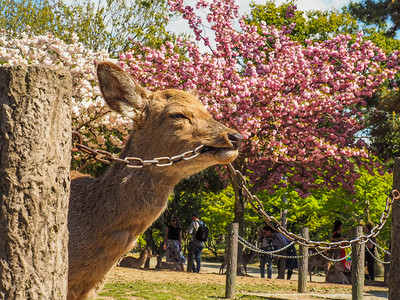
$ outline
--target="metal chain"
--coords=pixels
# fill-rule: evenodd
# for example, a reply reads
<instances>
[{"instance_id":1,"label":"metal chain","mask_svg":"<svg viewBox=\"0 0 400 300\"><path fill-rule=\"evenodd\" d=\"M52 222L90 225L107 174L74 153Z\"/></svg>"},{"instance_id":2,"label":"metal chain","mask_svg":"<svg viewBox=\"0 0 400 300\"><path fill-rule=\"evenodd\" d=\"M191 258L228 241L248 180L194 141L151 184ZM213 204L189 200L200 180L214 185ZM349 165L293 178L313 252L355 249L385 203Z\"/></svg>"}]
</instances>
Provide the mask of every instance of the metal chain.
<instances>
[{"instance_id":1,"label":"metal chain","mask_svg":"<svg viewBox=\"0 0 400 300\"><path fill-rule=\"evenodd\" d=\"M250 243L248 242L242 237L238 235L237 234L238 239L243 246L253 250L256 249L258 250L254 252L272 254L284 251L285 250L291 246L295 242L291 242L284 246L284 247L274 250L268 251L262 250L256 247Z\"/></svg>"},{"instance_id":2,"label":"metal chain","mask_svg":"<svg viewBox=\"0 0 400 300\"><path fill-rule=\"evenodd\" d=\"M125 164L129 168L142 168L146 166L154 165L158 167L162 167L169 166L177 162L190 160L200 155L202 149L206 146L202 145L197 147L193 150L185 152L176 156L170 157L161 157L155 158L151 160L145 160L140 158L134 157L127 157L123 159L114 157L112 153L102 150L96 149L92 149L89 147L82 144L82 137L78 131L72 131L73 136L77 137L78 141L75 145L71 150L75 152L79 150L91 155L94 159L98 161L106 164L110 164L112 162L121 163Z\"/></svg>"},{"instance_id":3,"label":"metal chain","mask_svg":"<svg viewBox=\"0 0 400 300\"><path fill-rule=\"evenodd\" d=\"M331 258L327 256L322 253L320 255L326 259L332 262L339 262L344 260L351 256L352 252L351 250L349 253L342 257L337 259Z\"/></svg>"},{"instance_id":4,"label":"metal chain","mask_svg":"<svg viewBox=\"0 0 400 300\"><path fill-rule=\"evenodd\" d=\"M391 254L390 252L379 245L371 239L369 239L368 242L370 242L375 245L375 246L381 250L385 253L389 255L391 255Z\"/></svg>"},{"instance_id":5,"label":"metal chain","mask_svg":"<svg viewBox=\"0 0 400 300\"><path fill-rule=\"evenodd\" d=\"M303 258L310 257L318 255L322 256L328 260L333 262L342 260L348 257L351 253L345 257L338 260L332 259L331 258L324 255L323 253L327 251L328 250L321 250L311 253L303 255L290 256L280 255L275 253L277 253L287 249L289 247L296 242L292 241L284 247L276 250L268 251L263 250L253 245L247 241L242 237L237 235L238 237L238 242L242 244L244 248L248 248L253 251L260 254L267 254L275 257L282 258Z\"/></svg>"},{"instance_id":6,"label":"metal chain","mask_svg":"<svg viewBox=\"0 0 400 300\"><path fill-rule=\"evenodd\" d=\"M379 223L372 229L370 234L366 235L362 235L352 240L344 240L333 242L307 240L304 238L286 230L277 219L265 212L263 205L257 196L252 194L247 187L247 181L241 173L232 166L232 163L227 165L232 178L238 186L243 191L251 206L265 218L268 224L282 234L288 239L295 242L300 245L321 250L328 250L334 248L339 248L343 249L348 248L356 244L365 244L367 240L378 235L379 232L384 225L390 213L393 202L400 198L400 194L398 190L393 190L387 199L385 209L382 214Z\"/></svg>"},{"instance_id":7,"label":"metal chain","mask_svg":"<svg viewBox=\"0 0 400 300\"><path fill-rule=\"evenodd\" d=\"M390 264L390 261L384 261L374 255L368 247L365 247L369 254L377 261L383 264Z\"/></svg>"}]
</instances>

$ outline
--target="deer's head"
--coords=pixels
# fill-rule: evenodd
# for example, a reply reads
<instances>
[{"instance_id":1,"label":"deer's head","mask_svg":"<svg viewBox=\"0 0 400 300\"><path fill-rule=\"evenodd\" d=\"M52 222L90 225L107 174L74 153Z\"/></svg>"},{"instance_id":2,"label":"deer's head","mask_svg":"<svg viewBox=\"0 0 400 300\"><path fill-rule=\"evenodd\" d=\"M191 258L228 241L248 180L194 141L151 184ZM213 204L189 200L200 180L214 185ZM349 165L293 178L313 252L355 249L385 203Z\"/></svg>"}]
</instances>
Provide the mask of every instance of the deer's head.
<instances>
[{"instance_id":1,"label":"deer's head","mask_svg":"<svg viewBox=\"0 0 400 300\"><path fill-rule=\"evenodd\" d=\"M121 156L140 156L145 159L151 159L157 157L171 157L192 150L201 145L205 146L198 157L185 164L181 171L188 175L195 173L209 166L217 164L226 164L231 162L236 158L243 139L238 132L223 125L213 119L211 115L200 102L194 93L171 89L161 91L151 92L136 84L130 75L114 64L106 62L102 62L97 65L97 72L101 91L109 107L117 112L130 118L134 123L134 128Z\"/></svg>"}]
</instances>

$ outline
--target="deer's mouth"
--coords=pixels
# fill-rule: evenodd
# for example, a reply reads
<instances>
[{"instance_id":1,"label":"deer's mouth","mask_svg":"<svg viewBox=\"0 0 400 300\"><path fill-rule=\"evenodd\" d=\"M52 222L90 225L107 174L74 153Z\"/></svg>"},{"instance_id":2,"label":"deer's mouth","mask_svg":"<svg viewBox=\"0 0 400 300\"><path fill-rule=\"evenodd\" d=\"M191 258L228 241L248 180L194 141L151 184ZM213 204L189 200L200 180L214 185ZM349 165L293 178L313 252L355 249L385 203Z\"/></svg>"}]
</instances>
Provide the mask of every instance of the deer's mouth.
<instances>
[{"instance_id":1,"label":"deer's mouth","mask_svg":"<svg viewBox=\"0 0 400 300\"><path fill-rule=\"evenodd\" d=\"M231 147L233 148L223 148L208 146L204 146L202 150L201 151L202 154L209 154L215 157L215 158L219 163L224 164L231 163L238 155L238 149Z\"/></svg>"},{"instance_id":2,"label":"deer's mouth","mask_svg":"<svg viewBox=\"0 0 400 300\"><path fill-rule=\"evenodd\" d=\"M206 145L202 148L201 153L208 154L212 155L217 162L223 164L231 163L238 155L238 150L242 147L243 138L241 134L237 133L231 133L226 136L229 143L223 143L226 145L231 145L231 147L215 147Z\"/></svg>"},{"instance_id":3,"label":"deer's mouth","mask_svg":"<svg viewBox=\"0 0 400 300\"><path fill-rule=\"evenodd\" d=\"M201 153L209 152L214 151L217 149L218 149L218 148L210 146L204 146L201 151Z\"/></svg>"},{"instance_id":4,"label":"deer's mouth","mask_svg":"<svg viewBox=\"0 0 400 300\"><path fill-rule=\"evenodd\" d=\"M229 148L223 147L225 148L219 147L207 146L205 145L201 150L200 152L203 153L209 152L213 152L215 153L221 151L234 151L238 149L233 148Z\"/></svg>"}]
</instances>

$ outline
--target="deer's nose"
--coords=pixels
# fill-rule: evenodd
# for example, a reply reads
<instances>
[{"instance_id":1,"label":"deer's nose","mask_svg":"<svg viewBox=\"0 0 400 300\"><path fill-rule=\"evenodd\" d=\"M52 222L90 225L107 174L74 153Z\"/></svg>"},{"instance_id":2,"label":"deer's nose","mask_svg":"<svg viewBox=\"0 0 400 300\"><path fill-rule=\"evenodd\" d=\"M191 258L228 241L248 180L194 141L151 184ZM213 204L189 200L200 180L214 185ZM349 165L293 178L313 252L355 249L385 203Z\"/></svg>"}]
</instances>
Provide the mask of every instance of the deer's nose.
<instances>
[{"instance_id":1,"label":"deer's nose","mask_svg":"<svg viewBox=\"0 0 400 300\"><path fill-rule=\"evenodd\" d=\"M237 133L235 134L228 134L228 137L230 141L234 147L236 149L240 149L243 142L243 138L241 134Z\"/></svg>"}]
</instances>

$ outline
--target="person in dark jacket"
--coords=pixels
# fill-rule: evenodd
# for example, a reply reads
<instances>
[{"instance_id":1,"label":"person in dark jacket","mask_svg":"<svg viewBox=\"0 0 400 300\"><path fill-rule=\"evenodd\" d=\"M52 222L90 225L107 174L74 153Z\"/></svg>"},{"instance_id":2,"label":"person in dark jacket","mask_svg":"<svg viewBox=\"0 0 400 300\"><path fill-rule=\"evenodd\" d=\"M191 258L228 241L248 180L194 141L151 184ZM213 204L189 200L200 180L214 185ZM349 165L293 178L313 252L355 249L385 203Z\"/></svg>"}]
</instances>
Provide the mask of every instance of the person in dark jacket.
<instances>
[{"instance_id":1,"label":"person in dark jacket","mask_svg":"<svg viewBox=\"0 0 400 300\"><path fill-rule=\"evenodd\" d=\"M201 256L204 246L204 242L202 241L197 240L195 235L198 229L203 222L199 219L199 217L197 213L193 213L192 216L192 221L190 225L187 233L192 235L193 248L193 252L194 258L192 266L192 271L198 273L200 272L201 264Z\"/></svg>"}]
</instances>

